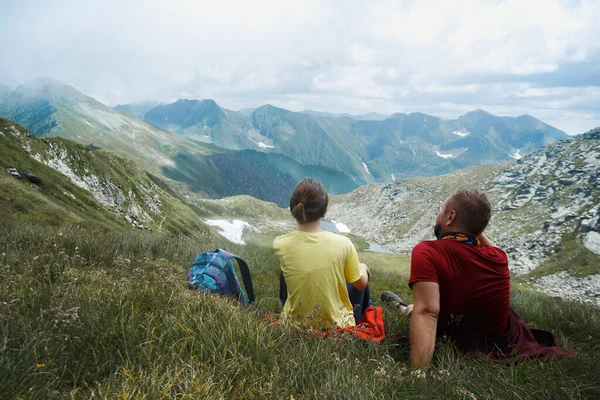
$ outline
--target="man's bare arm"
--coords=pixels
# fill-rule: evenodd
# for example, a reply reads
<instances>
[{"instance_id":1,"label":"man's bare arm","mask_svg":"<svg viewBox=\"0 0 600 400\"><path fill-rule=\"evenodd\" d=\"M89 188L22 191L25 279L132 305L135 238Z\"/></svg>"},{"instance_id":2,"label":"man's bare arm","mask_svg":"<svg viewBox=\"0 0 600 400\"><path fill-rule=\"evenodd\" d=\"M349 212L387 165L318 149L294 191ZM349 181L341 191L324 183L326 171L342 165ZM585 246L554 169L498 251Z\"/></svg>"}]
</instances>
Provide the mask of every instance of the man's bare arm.
<instances>
[{"instance_id":1,"label":"man's bare arm","mask_svg":"<svg viewBox=\"0 0 600 400\"><path fill-rule=\"evenodd\" d=\"M421 368L430 364L433 354L435 345L437 325L437 321L440 308L440 300L439 287L438 283L430 282L416 282L412 286L414 297L414 306L410 322L410 356L411 366L415 368Z\"/></svg>"}]
</instances>

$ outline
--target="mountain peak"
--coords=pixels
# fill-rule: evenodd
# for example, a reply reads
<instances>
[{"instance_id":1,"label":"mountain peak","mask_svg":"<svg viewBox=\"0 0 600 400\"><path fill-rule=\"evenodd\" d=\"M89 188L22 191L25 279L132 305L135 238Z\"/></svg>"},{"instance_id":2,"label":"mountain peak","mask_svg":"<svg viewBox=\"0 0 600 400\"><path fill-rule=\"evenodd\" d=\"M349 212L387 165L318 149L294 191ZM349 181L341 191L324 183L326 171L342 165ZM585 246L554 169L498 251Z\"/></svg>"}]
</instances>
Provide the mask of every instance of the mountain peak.
<instances>
[{"instance_id":1,"label":"mountain peak","mask_svg":"<svg viewBox=\"0 0 600 400\"><path fill-rule=\"evenodd\" d=\"M292 113L292 111L277 107L270 104L266 104L262 106L257 108L252 114L261 113L278 113L276 114L285 113Z\"/></svg>"},{"instance_id":2,"label":"mountain peak","mask_svg":"<svg viewBox=\"0 0 600 400\"><path fill-rule=\"evenodd\" d=\"M463 117L468 116L492 116L494 115L482 109L476 109L472 111L467 113L468 114L463 115Z\"/></svg>"},{"instance_id":3,"label":"mountain peak","mask_svg":"<svg viewBox=\"0 0 600 400\"><path fill-rule=\"evenodd\" d=\"M55 79L43 77L19 86L14 90L13 95L21 99L32 98L39 98L48 100L62 98L80 98L87 97L73 87L65 83Z\"/></svg>"},{"instance_id":4,"label":"mountain peak","mask_svg":"<svg viewBox=\"0 0 600 400\"><path fill-rule=\"evenodd\" d=\"M215 100L211 99L180 99L171 104L177 104L182 105L180 104L199 105L214 106L218 106L218 105Z\"/></svg>"}]
</instances>

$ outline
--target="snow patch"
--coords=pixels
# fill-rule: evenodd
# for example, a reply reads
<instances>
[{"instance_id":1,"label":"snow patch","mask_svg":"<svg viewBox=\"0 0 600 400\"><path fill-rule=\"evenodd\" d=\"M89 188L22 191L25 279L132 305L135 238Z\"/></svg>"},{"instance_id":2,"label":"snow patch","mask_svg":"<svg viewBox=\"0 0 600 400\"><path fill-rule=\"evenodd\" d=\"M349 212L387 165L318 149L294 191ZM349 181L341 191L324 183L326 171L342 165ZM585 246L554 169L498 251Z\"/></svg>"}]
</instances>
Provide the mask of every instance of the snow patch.
<instances>
[{"instance_id":1,"label":"snow patch","mask_svg":"<svg viewBox=\"0 0 600 400\"><path fill-rule=\"evenodd\" d=\"M333 223L338 231L338 232L343 233L349 233L351 232L349 228L346 224L339 222L334 221L336 220L331 220L331 223Z\"/></svg>"},{"instance_id":2,"label":"snow patch","mask_svg":"<svg viewBox=\"0 0 600 400\"><path fill-rule=\"evenodd\" d=\"M464 137L469 135L471 133L465 130L465 132L457 131L453 131L453 134L458 135L456 136Z\"/></svg>"},{"instance_id":3,"label":"snow patch","mask_svg":"<svg viewBox=\"0 0 600 400\"><path fill-rule=\"evenodd\" d=\"M244 244L246 243L242 240L242 236L245 228L250 226L247 222L239 220L234 220L230 221L226 220L212 220L204 220L204 222L211 226L219 228L219 234L220 234L229 240L234 243L240 244Z\"/></svg>"},{"instance_id":4,"label":"snow patch","mask_svg":"<svg viewBox=\"0 0 600 400\"><path fill-rule=\"evenodd\" d=\"M513 154L508 153L510 157L518 160L522 158L522 156L520 154L521 149L519 149Z\"/></svg>"},{"instance_id":5,"label":"snow patch","mask_svg":"<svg viewBox=\"0 0 600 400\"><path fill-rule=\"evenodd\" d=\"M259 141L258 146L261 148L274 148L275 146L264 144L266 143L260 142Z\"/></svg>"},{"instance_id":6,"label":"snow patch","mask_svg":"<svg viewBox=\"0 0 600 400\"><path fill-rule=\"evenodd\" d=\"M366 172L370 175L371 175L371 174L367 166L364 162L363 160L362 163L362 164Z\"/></svg>"},{"instance_id":7,"label":"snow patch","mask_svg":"<svg viewBox=\"0 0 600 400\"><path fill-rule=\"evenodd\" d=\"M436 150L436 152L437 156L441 157L445 159L453 157L453 155L451 154L443 154Z\"/></svg>"},{"instance_id":8,"label":"snow patch","mask_svg":"<svg viewBox=\"0 0 600 400\"><path fill-rule=\"evenodd\" d=\"M86 119L82 118L82 119L85 123L91 127L92 126Z\"/></svg>"},{"instance_id":9,"label":"snow patch","mask_svg":"<svg viewBox=\"0 0 600 400\"><path fill-rule=\"evenodd\" d=\"M392 181L393 180L395 180L396 179L394 175L395 174L391 174Z\"/></svg>"},{"instance_id":10,"label":"snow patch","mask_svg":"<svg viewBox=\"0 0 600 400\"><path fill-rule=\"evenodd\" d=\"M412 144L409 144L409 146L412 151L414 156L416 156L416 151Z\"/></svg>"}]
</instances>

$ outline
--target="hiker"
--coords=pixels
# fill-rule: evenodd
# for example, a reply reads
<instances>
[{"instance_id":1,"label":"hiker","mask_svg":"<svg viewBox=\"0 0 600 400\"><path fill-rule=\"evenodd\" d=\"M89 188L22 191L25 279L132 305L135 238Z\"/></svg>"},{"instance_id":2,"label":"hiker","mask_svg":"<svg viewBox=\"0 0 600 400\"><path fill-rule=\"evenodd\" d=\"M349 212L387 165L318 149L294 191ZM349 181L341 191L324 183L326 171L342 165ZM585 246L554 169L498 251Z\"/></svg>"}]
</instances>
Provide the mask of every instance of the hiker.
<instances>
[{"instance_id":1,"label":"hiker","mask_svg":"<svg viewBox=\"0 0 600 400\"><path fill-rule=\"evenodd\" d=\"M368 284L370 277L370 272L367 266L359 262L355 247L347 237L322 230L320 224L327 210L329 196L321 183L307 177L296 186L290 199L290 210L297 223L298 230L276 238L273 243L275 253L279 259L281 268L281 283L280 300L283 305L281 320L297 328L321 330L335 328L345 328L357 325L361 317L370 304L370 294Z\"/></svg>"},{"instance_id":2,"label":"hiker","mask_svg":"<svg viewBox=\"0 0 600 400\"><path fill-rule=\"evenodd\" d=\"M495 362L512 362L528 358L569 357L573 355L557 346L553 335L549 332L530 328L510 307L510 277L507 257L504 251L494 245L483 233L491 217L491 205L486 195L478 191L460 190L446 200L437 216L434 231L437 240L420 242L412 251L409 285L413 289L414 305L405 305L398 296L391 292L384 292L381 297L384 302L395 305L410 315L410 357L411 365L418 368L428 365L433 356L436 339L447 338L460 350L488 355Z\"/></svg>"}]
</instances>

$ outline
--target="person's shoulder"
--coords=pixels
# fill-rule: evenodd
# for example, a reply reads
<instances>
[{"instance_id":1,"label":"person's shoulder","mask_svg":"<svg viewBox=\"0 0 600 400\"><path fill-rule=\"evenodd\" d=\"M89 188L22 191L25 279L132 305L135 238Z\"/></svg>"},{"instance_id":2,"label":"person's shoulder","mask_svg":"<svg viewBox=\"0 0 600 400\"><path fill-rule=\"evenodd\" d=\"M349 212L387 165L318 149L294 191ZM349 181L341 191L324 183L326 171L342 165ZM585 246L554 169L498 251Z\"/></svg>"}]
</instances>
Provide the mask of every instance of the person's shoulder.
<instances>
[{"instance_id":1,"label":"person's shoulder","mask_svg":"<svg viewBox=\"0 0 600 400\"><path fill-rule=\"evenodd\" d=\"M436 241L432 240L427 240L419 243L415 246L413 248L411 253L416 254L426 252L430 252L436 249L437 249L437 245Z\"/></svg>"},{"instance_id":2,"label":"person's shoulder","mask_svg":"<svg viewBox=\"0 0 600 400\"><path fill-rule=\"evenodd\" d=\"M479 247L481 252L483 253L501 258L508 259L506 252L501 248L494 245L491 245L487 246L477 246Z\"/></svg>"},{"instance_id":3,"label":"person's shoulder","mask_svg":"<svg viewBox=\"0 0 600 400\"><path fill-rule=\"evenodd\" d=\"M273 248L277 248L289 241L293 239L297 234L297 230L277 237L273 240L273 245L272 243Z\"/></svg>"},{"instance_id":4,"label":"person's shoulder","mask_svg":"<svg viewBox=\"0 0 600 400\"><path fill-rule=\"evenodd\" d=\"M350 246L354 246L351 240L346 236L338 234L333 232L327 231L323 231L322 233L324 240L342 245Z\"/></svg>"}]
</instances>

